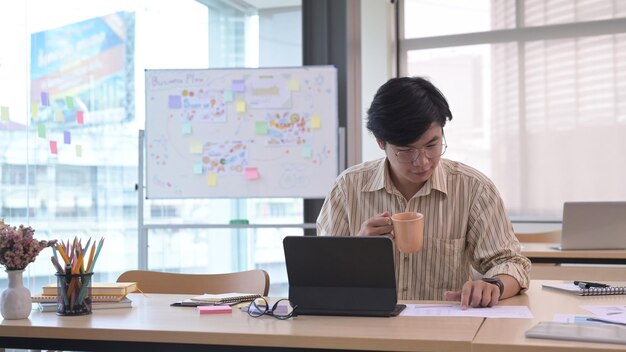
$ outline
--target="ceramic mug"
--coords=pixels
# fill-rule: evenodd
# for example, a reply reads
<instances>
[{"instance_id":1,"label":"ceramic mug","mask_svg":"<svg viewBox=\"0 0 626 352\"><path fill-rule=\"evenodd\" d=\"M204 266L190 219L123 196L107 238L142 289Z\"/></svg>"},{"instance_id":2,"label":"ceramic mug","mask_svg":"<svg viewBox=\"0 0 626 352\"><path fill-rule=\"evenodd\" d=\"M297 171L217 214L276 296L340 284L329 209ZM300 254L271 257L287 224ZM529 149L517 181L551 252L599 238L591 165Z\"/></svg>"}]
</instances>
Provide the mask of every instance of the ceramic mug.
<instances>
[{"instance_id":1,"label":"ceramic mug","mask_svg":"<svg viewBox=\"0 0 626 352\"><path fill-rule=\"evenodd\" d=\"M393 231L396 245L401 252L406 253L410 253L418 251L422 248L423 244L424 220L423 214L416 212L403 212L392 215L391 218L393 226Z\"/></svg>"}]
</instances>

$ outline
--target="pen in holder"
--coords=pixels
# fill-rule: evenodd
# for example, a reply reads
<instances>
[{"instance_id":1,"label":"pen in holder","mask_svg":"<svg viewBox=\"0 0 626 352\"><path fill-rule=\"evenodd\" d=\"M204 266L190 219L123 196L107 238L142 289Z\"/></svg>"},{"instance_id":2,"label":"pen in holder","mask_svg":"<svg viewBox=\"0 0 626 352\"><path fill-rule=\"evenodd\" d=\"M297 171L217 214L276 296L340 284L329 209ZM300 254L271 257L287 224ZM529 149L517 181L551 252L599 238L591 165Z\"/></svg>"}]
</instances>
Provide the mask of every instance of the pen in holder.
<instances>
[{"instance_id":1,"label":"pen in holder","mask_svg":"<svg viewBox=\"0 0 626 352\"><path fill-rule=\"evenodd\" d=\"M92 313L92 305L91 280L93 272L78 274L73 274L69 270L64 274L56 273L57 280L57 315L68 316L86 315Z\"/></svg>"}]
</instances>

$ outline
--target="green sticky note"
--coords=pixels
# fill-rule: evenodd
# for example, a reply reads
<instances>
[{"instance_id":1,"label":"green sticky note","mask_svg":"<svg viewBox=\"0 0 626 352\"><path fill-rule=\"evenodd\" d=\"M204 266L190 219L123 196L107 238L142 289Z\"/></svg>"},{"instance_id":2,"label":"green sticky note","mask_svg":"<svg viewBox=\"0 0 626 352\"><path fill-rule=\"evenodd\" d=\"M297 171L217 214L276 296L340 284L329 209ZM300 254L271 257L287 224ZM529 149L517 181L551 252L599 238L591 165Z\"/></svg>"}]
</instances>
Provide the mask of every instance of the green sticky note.
<instances>
[{"instance_id":1,"label":"green sticky note","mask_svg":"<svg viewBox=\"0 0 626 352\"><path fill-rule=\"evenodd\" d=\"M225 102L232 102L233 100L233 92L230 90L224 90L223 94L223 98Z\"/></svg>"},{"instance_id":2,"label":"green sticky note","mask_svg":"<svg viewBox=\"0 0 626 352\"><path fill-rule=\"evenodd\" d=\"M304 145L303 145L301 150L301 154L303 158L311 158L312 154L312 150L311 145L306 144Z\"/></svg>"},{"instance_id":3,"label":"green sticky note","mask_svg":"<svg viewBox=\"0 0 626 352\"><path fill-rule=\"evenodd\" d=\"M38 130L38 137L41 138L46 138L46 128L44 124L43 123L39 123L37 126Z\"/></svg>"},{"instance_id":4,"label":"green sticky note","mask_svg":"<svg viewBox=\"0 0 626 352\"><path fill-rule=\"evenodd\" d=\"M185 135L187 134L191 134L192 130L192 128L191 123L187 122L184 122L181 126L181 133Z\"/></svg>"},{"instance_id":5,"label":"green sticky note","mask_svg":"<svg viewBox=\"0 0 626 352\"><path fill-rule=\"evenodd\" d=\"M268 125L266 121L257 121L255 125L255 130L257 135L267 135L268 133Z\"/></svg>"},{"instance_id":6,"label":"green sticky note","mask_svg":"<svg viewBox=\"0 0 626 352\"><path fill-rule=\"evenodd\" d=\"M66 105L68 109L73 109L74 107L74 102L73 97L69 96L66 96Z\"/></svg>"},{"instance_id":7,"label":"green sticky note","mask_svg":"<svg viewBox=\"0 0 626 352\"><path fill-rule=\"evenodd\" d=\"M194 164L193 169L194 174L202 174L202 164L199 162L198 162Z\"/></svg>"}]
</instances>

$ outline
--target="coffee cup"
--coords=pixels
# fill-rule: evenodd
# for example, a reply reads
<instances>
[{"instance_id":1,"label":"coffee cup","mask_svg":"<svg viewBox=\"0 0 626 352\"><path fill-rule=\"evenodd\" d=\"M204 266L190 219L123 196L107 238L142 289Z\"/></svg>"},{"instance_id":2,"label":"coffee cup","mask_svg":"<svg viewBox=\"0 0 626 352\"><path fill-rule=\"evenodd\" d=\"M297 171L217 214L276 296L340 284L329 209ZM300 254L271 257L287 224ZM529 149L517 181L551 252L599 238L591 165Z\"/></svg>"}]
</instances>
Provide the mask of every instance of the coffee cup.
<instances>
[{"instance_id":1,"label":"coffee cup","mask_svg":"<svg viewBox=\"0 0 626 352\"><path fill-rule=\"evenodd\" d=\"M416 212L403 212L392 215L391 218L393 225L393 231L396 245L399 250L404 253L412 253L418 251L422 248L423 244L424 220L423 214Z\"/></svg>"}]
</instances>

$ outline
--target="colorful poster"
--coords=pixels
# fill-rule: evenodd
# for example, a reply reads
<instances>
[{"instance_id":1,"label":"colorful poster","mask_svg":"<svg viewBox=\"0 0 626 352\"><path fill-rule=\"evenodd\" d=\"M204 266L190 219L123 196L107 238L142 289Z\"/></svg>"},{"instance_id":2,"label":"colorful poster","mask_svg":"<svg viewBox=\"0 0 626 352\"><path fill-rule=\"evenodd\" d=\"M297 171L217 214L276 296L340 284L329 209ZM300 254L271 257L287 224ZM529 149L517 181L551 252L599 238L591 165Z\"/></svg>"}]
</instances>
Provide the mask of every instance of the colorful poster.
<instances>
[{"instance_id":1,"label":"colorful poster","mask_svg":"<svg viewBox=\"0 0 626 352\"><path fill-rule=\"evenodd\" d=\"M40 121L58 122L65 127L82 123L82 118L94 113L107 111L107 122L112 123L118 122L131 116L127 111L133 90L124 89L133 78L132 66L127 63L133 58L128 52L128 35L134 31L134 13L120 12L49 30L31 34L31 101L38 103L37 116Z\"/></svg>"}]
</instances>

